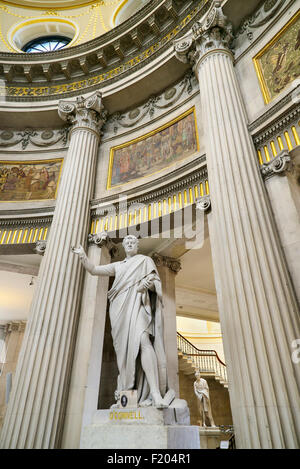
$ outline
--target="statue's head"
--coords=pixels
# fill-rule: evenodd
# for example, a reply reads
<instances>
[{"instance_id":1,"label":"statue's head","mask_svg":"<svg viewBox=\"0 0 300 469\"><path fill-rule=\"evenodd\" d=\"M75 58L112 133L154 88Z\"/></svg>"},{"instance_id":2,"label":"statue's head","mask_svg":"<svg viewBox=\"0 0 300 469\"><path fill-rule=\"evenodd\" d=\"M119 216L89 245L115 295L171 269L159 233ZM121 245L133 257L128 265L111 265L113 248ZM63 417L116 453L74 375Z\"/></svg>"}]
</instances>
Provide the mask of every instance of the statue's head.
<instances>
[{"instance_id":1,"label":"statue's head","mask_svg":"<svg viewBox=\"0 0 300 469\"><path fill-rule=\"evenodd\" d=\"M126 255L132 256L133 255L137 254L138 251L139 241L137 237L133 235L127 235L123 240L122 244L124 248Z\"/></svg>"},{"instance_id":2,"label":"statue's head","mask_svg":"<svg viewBox=\"0 0 300 469\"><path fill-rule=\"evenodd\" d=\"M200 371L198 370L196 370L195 375L196 379L200 378L201 376Z\"/></svg>"}]
</instances>

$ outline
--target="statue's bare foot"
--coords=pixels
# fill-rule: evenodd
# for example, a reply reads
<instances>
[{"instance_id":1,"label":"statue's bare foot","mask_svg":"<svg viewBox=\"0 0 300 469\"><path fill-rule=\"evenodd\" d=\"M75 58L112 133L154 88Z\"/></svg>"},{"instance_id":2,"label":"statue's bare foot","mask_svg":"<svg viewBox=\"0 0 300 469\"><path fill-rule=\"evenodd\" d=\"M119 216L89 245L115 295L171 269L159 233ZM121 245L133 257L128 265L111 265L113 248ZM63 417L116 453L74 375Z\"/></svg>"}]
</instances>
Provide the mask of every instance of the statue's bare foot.
<instances>
[{"instance_id":1,"label":"statue's bare foot","mask_svg":"<svg viewBox=\"0 0 300 469\"><path fill-rule=\"evenodd\" d=\"M163 401L165 400L161 397L160 393L152 393L153 404L152 405L157 408L160 409L166 408L169 406Z\"/></svg>"},{"instance_id":2,"label":"statue's bare foot","mask_svg":"<svg viewBox=\"0 0 300 469\"><path fill-rule=\"evenodd\" d=\"M152 400L149 398L143 401L138 405L141 407L148 407L152 405Z\"/></svg>"},{"instance_id":3,"label":"statue's bare foot","mask_svg":"<svg viewBox=\"0 0 300 469\"><path fill-rule=\"evenodd\" d=\"M169 389L165 395L163 399L163 401L167 408L168 407L169 407L171 403L172 403L176 396L176 394L174 390L173 389Z\"/></svg>"}]
</instances>

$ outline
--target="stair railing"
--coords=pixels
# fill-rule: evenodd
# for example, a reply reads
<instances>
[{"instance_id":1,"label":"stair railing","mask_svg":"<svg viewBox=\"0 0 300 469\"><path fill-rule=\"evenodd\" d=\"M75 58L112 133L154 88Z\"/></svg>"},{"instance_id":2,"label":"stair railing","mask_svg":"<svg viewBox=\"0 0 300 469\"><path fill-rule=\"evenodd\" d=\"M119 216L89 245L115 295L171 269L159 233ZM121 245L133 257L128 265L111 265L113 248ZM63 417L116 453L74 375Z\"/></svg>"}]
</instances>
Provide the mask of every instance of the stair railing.
<instances>
[{"instance_id":1,"label":"stair railing","mask_svg":"<svg viewBox=\"0 0 300 469\"><path fill-rule=\"evenodd\" d=\"M191 360L194 367L201 373L214 373L216 378L220 380L223 384L227 384L227 374L226 365L219 357L215 350L201 350L196 347L184 337L179 333L177 331L177 347L180 352L187 358Z\"/></svg>"}]
</instances>

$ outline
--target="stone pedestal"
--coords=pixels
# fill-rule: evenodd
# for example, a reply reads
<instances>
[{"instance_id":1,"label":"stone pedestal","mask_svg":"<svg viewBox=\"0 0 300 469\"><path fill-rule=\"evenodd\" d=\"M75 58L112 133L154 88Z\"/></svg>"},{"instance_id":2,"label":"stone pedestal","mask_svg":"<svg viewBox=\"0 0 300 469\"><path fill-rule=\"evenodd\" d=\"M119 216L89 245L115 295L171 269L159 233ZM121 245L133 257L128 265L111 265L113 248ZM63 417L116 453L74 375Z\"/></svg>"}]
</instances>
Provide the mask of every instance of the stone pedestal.
<instances>
[{"instance_id":1,"label":"stone pedestal","mask_svg":"<svg viewBox=\"0 0 300 469\"><path fill-rule=\"evenodd\" d=\"M189 411L185 401L176 399L172 405L167 409L160 410L152 407L144 408L140 407L132 408L120 408L100 410L96 411L93 418L92 424L83 428L80 449L200 449L199 431L199 427L194 426L190 426Z\"/></svg>"},{"instance_id":2,"label":"stone pedestal","mask_svg":"<svg viewBox=\"0 0 300 469\"><path fill-rule=\"evenodd\" d=\"M200 443L201 449L217 449L220 445L220 441L228 439L221 430L217 427L199 427Z\"/></svg>"}]
</instances>

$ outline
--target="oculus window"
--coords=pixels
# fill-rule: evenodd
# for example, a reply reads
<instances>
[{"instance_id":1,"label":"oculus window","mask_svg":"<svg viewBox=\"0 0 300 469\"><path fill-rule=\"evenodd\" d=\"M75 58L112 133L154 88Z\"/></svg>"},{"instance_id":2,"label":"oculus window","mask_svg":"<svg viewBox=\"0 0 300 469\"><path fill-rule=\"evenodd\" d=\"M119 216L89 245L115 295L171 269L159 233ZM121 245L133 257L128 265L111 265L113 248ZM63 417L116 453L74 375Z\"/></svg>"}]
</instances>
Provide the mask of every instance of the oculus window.
<instances>
[{"instance_id":1,"label":"oculus window","mask_svg":"<svg viewBox=\"0 0 300 469\"><path fill-rule=\"evenodd\" d=\"M61 50L71 42L71 39L66 37L60 36L46 36L40 37L32 40L23 46L22 51L28 53L32 53L51 52Z\"/></svg>"}]
</instances>

